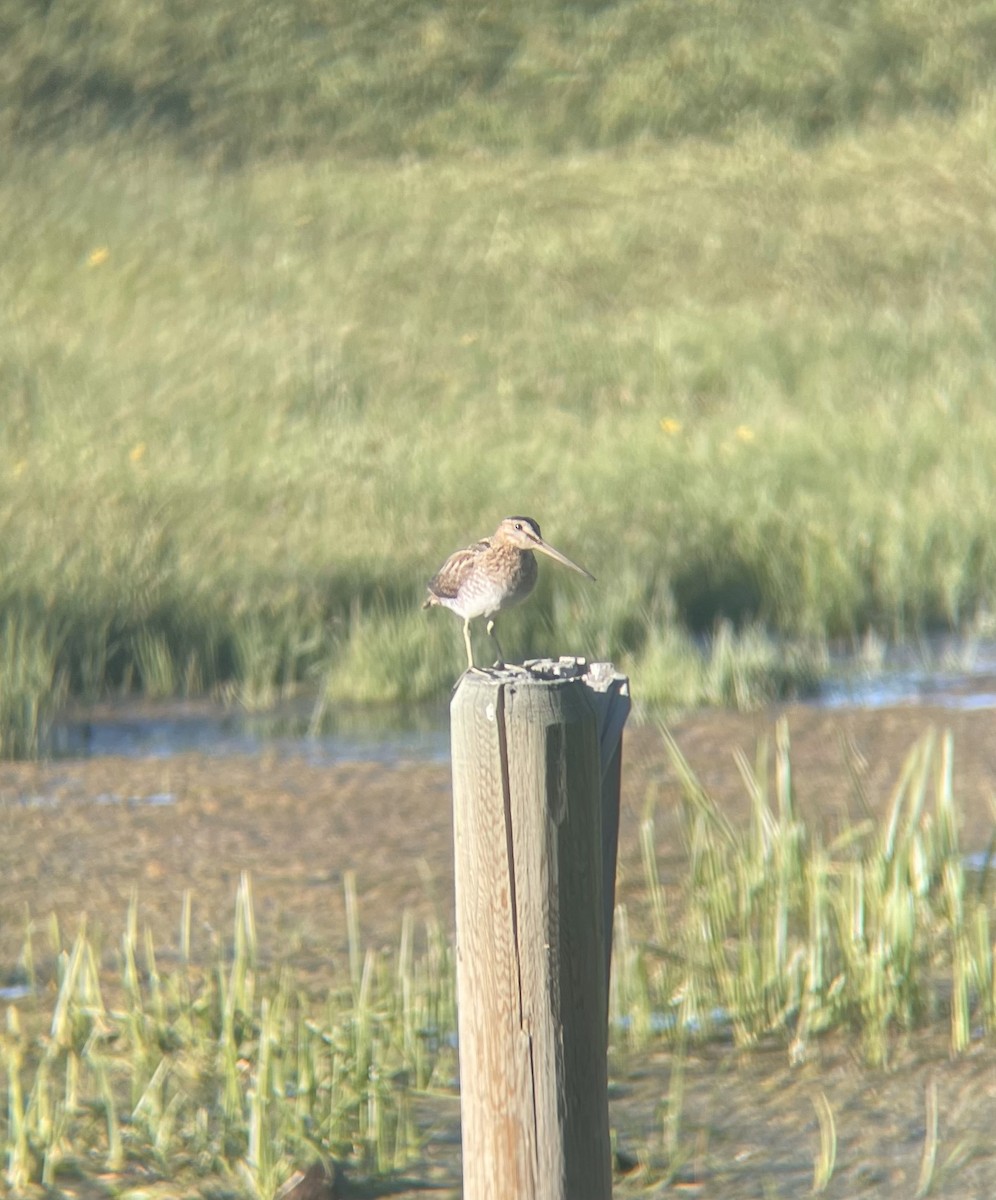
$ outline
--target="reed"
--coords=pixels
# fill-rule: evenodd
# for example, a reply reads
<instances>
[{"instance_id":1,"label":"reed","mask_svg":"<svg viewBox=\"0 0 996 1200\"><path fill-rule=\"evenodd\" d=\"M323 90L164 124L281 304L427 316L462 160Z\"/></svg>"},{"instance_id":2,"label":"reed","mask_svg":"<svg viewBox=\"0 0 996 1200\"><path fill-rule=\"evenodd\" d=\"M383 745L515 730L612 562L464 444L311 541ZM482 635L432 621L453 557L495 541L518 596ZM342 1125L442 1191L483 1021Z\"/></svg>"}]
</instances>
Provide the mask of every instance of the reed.
<instances>
[{"instance_id":1,"label":"reed","mask_svg":"<svg viewBox=\"0 0 996 1200\"><path fill-rule=\"evenodd\" d=\"M441 949L438 930L430 931L425 958L408 949L395 965L371 949L364 951L359 985L333 986L324 999L307 996L286 969L272 977L258 963L251 883L244 875L237 892L230 954L207 969L184 958L168 973L158 969L150 942L140 951L137 902L131 901L115 975L104 974L85 927L57 959L58 987L51 1016L28 1005L24 1015L10 1005L0 1048L0 1081L7 1107L0 1123L7 1186L18 1192L36 1183L55 1188L66 1174L98 1172L124 1179L133 1163L182 1182L221 1173L237 1178L244 1193L269 1200L295 1165L323 1151L380 1174L407 1163L416 1145L410 1110L410 1091L433 1087L439 1071L452 1071L453 985L450 953ZM188 923L192 901L185 898L183 921Z\"/></svg>"},{"instance_id":2,"label":"reed","mask_svg":"<svg viewBox=\"0 0 996 1200\"><path fill-rule=\"evenodd\" d=\"M958 808L952 785L951 737L928 734L911 749L897 780L887 814L880 825L867 820L841 829L826 845L819 830L803 819L793 785L787 724L778 725L773 753L762 742L756 764L738 760L751 801L751 823L736 829L702 787L670 738L667 747L683 785L683 829L691 867L679 896L664 896L655 870L653 816L645 818L641 834L655 954L633 954L625 911L617 915L620 945L612 994L615 1016L631 1041L649 1038L654 1027L671 1036L688 1022L699 1033L722 1026L744 1047L772 1034L782 1038L794 1058L805 1056L807 1041L828 1029L854 1029L870 1065L887 1063L894 1036L946 1016L953 1053L963 1053L981 1028L991 1033L994 995L990 932L995 894L984 873L967 870L958 840Z\"/></svg>"}]
</instances>

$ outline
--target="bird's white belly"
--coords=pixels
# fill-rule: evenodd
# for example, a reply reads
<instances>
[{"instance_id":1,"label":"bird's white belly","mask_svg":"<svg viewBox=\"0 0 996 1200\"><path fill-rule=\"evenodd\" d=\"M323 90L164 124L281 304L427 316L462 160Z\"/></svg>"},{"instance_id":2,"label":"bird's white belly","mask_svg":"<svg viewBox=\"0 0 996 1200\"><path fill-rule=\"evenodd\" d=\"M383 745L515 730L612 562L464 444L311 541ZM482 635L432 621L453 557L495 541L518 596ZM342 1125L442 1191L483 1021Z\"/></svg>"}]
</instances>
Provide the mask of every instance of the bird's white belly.
<instances>
[{"instance_id":1,"label":"bird's white belly","mask_svg":"<svg viewBox=\"0 0 996 1200\"><path fill-rule=\"evenodd\" d=\"M463 584L456 597L441 599L441 603L465 619L491 616L523 599L528 592L521 591L510 593L500 581L495 581L480 573L475 573Z\"/></svg>"}]
</instances>

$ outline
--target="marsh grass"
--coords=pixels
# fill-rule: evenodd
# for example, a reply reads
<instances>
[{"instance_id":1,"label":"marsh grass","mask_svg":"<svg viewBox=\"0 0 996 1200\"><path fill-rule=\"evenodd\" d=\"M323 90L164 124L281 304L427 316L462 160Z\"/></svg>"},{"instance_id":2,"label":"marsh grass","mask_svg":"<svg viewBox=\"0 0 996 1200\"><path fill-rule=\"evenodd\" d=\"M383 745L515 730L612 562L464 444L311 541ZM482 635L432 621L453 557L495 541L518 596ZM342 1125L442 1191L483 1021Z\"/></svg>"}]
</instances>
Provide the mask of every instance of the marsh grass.
<instances>
[{"instance_id":1,"label":"marsh grass","mask_svg":"<svg viewBox=\"0 0 996 1200\"><path fill-rule=\"evenodd\" d=\"M432 1086L439 1072L452 1072L452 1053L444 1036L454 1027L452 963L437 931L430 930L424 958L413 953L411 923L395 963L351 944L351 954L364 962L359 980L317 996L308 994L286 969L267 973L258 963L250 880L244 876L238 890L231 953L206 970L182 958L169 972L158 966L150 938L138 939L138 904L132 900L114 974L105 970L85 926L69 947L58 950L55 1004L51 1015L8 1007L0 1070L7 1101L3 1132L6 1182L15 1192L34 1182L52 1188L66 1175L95 1172L127 1181L129 1170L161 1173L176 1181L218 1175L244 1194L270 1198L295 1164L322 1153L349 1158L371 1171L387 1173L405 1163L415 1148L409 1094ZM182 926L189 929L191 901L186 898Z\"/></svg>"},{"instance_id":2,"label":"marsh grass","mask_svg":"<svg viewBox=\"0 0 996 1200\"><path fill-rule=\"evenodd\" d=\"M672 709L704 700L747 704L810 684L828 639L910 639L931 628L966 629L987 612L996 584L991 522L996 306L992 277L996 108L988 66L994 23L984 3L809 5L510 5L472 18L460 5L356 7L287 0L250 19L224 1L128 14L112 2L41 9L18 0L0 22L3 151L0 301L0 633L11 692L0 701L0 752L30 754L64 694L215 692L254 707L301 687L374 701L444 692L459 656L416 611L424 582L449 552L523 510L600 579L592 590L553 571L509 632L516 654L569 652L628 662L636 693Z\"/></svg>"},{"instance_id":3,"label":"marsh grass","mask_svg":"<svg viewBox=\"0 0 996 1200\"><path fill-rule=\"evenodd\" d=\"M60 662L61 641L51 621L27 611L9 611L0 618L0 660L3 664L3 682L0 688L0 756L8 758L35 757L45 746L49 730L68 694L67 678Z\"/></svg>"},{"instance_id":4,"label":"marsh grass","mask_svg":"<svg viewBox=\"0 0 996 1200\"><path fill-rule=\"evenodd\" d=\"M629 1038L638 1045L653 1028L729 1029L737 1045L748 1046L771 1034L784 1039L794 1060L805 1057L809 1040L830 1029L851 1028L858 1036L869 1064L884 1065L897 1036L937 1020L947 1022L952 1053L964 1053L975 1036L992 1034L996 985L992 964L993 887L987 873L967 870L958 841L958 810L952 787L951 738L928 735L911 749L896 784L886 819L880 825L870 819L829 832L822 823L804 817L793 787L787 725L779 724L773 755L762 742L756 763L738 761L752 805L749 827L735 828L702 787L671 740L667 747L683 785L683 829L691 867L677 899L665 894L655 867L653 816L645 818L641 839L656 951L634 960L626 916L621 916L619 968L636 972L637 982L617 982L614 997Z\"/></svg>"},{"instance_id":5,"label":"marsh grass","mask_svg":"<svg viewBox=\"0 0 996 1200\"><path fill-rule=\"evenodd\" d=\"M84 924L70 943L56 920L27 921L19 971L33 996L8 1005L0 1047L0 1139L7 1185L14 1191L36 1183L53 1189L69 1176L110 1175L124 1186L133 1171L185 1182L221 1180L227 1189L268 1200L293 1167L326 1153L374 1175L398 1171L419 1152L415 1102L451 1089L455 1071L455 960L452 943L435 920L420 932L406 914L394 952L363 946L357 879L347 871L344 884L349 966L343 977L322 982L261 963L251 880L243 875L236 895L231 938L212 962L192 961L190 931L197 897L183 896L176 945L167 958L141 928L138 898L132 897L118 947L105 947ZM610 1043L614 1061L656 1045L668 1051L669 1076L660 1105L659 1134L641 1152L641 1179L670 1178L697 1153L684 1130L688 1054L705 1040L730 1037L744 1056L761 1043L780 1046L790 1064L799 1064L829 1032L852 1039L870 1068L888 1065L896 1042L915 1030L946 1027L952 1056L962 1055L996 1028L996 978L993 971L993 883L990 872L967 867L958 841L959 811L953 788L951 739L931 733L910 749L883 817L830 828L794 789L788 731L780 724L773 743L739 764L752 809L744 826L732 824L668 741L672 762L683 783L682 821L689 868L676 888L661 883L652 804L640 829L646 903L640 926L625 906L617 907L610 998ZM836 1120L826 1095L813 1093L818 1133L813 1162L813 1191L829 1190L836 1163ZM939 1163L936 1094L928 1088L919 1195L955 1170L969 1143Z\"/></svg>"}]
</instances>

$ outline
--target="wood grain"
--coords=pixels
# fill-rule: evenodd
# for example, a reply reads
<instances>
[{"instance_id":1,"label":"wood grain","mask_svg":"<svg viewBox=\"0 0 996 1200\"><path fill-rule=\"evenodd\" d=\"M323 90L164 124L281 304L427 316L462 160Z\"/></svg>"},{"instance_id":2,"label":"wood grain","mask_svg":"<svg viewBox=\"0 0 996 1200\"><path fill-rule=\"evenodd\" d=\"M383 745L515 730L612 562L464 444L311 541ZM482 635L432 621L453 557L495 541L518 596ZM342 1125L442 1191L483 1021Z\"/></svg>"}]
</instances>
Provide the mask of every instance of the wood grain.
<instances>
[{"instance_id":1,"label":"wood grain","mask_svg":"<svg viewBox=\"0 0 996 1200\"><path fill-rule=\"evenodd\" d=\"M451 705L452 730L460 1066L465 1200L604 1200L612 1194L606 1075L606 963L603 898L602 791L598 720L583 681L467 674Z\"/></svg>"}]
</instances>

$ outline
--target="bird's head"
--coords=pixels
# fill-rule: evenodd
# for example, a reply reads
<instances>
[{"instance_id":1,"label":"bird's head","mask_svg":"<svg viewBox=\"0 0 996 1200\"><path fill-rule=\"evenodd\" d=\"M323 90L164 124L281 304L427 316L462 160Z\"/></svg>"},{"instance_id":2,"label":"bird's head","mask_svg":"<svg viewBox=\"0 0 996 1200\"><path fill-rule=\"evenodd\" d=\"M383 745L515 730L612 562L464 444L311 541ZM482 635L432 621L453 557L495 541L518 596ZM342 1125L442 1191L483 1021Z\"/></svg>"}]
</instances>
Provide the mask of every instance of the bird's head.
<instances>
[{"instance_id":1,"label":"bird's head","mask_svg":"<svg viewBox=\"0 0 996 1200\"><path fill-rule=\"evenodd\" d=\"M528 517L518 516L504 518L496 532L495 538L520 549L541 552L589 579L594 581L594 576L543 540L538 522Z\"/></svg>"}]
</instances>

